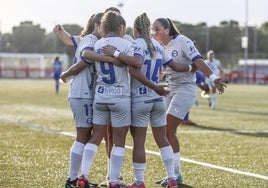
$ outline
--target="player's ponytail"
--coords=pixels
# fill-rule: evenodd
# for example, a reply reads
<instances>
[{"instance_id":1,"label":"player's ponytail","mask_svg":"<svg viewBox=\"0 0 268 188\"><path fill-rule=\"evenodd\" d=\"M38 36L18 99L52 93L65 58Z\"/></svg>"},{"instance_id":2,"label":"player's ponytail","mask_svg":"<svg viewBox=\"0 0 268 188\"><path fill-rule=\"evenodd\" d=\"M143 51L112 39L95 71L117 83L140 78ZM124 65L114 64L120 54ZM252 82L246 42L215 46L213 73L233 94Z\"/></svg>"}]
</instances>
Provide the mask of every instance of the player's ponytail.
<instances>
[{"instance_id":1,"label":"player's ponytail","mask_svg":"<svg viewBox=\"0 0 268 188\"><path fill-rule=\"evenodd\" d=\"M98 23L96 24L100 25L102 16L103 16L103 13L99 13L97 14L93 14L88 21L87 24L82 31L80 35L80 37L83 37L87 35L92 33L94 31L95 27L95 23Z\"/></svg>"},{"instance_id":2,"label":"player's ponytail","mask_svg":"<svg viewBox=\"0 0 268 188\"><path fill-rule=\"evenodd\" d=\"M156 50L154 45L153 44L151 39L150 28L150 21L146 13L144 13L142 14L136 18L134 24L137 30L142 36L146 42L150 53L150 56L153 57Z\"/></svg>"},{"instance_id":3,"label":"player's ponytail","mask_svg":"<svg viewBox=\"0 0 268 188\"><path fill-rule=\"evenodd\" d=\"M164 28L165 29L169 29L169 35L172 36L179 35L181 34L173 22L168 18L159 18L155 20L158 21Z\"/></svg>"},{"instance_id":4,"label":"player's ponytail","mask_svg":"<svg viewBox=\"0 0 268 188\"><path fill-rule=\"evenodd\" d=\"M168 20L170 27L170 36L180 35L181 34L178 29L172 21L168 18L166 19Z\"/></svg>"}]
</instances>

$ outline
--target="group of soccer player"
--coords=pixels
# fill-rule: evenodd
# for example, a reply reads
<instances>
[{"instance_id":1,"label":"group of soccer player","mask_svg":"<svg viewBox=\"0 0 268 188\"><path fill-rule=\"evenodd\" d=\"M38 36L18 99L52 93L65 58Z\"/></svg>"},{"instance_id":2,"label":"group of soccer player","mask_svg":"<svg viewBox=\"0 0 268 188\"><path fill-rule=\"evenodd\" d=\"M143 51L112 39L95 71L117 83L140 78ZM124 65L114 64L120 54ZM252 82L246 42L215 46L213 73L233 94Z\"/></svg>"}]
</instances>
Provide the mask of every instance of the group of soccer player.
<instances>
[{"instance_id":1,"label":"group of soccer player","mask_svg":"<svg viewBox=\"0 0 268 188\"><path fill-rule=\"evenodd\" d=\"M80 36L72 36L60 25L55 26L54 31L64 43L75 47L76 51L73 65L61 74L61 78L65 83L73 75L68 96L71 109L73 113L77 132L76 139L71 149L69 174L65 184L67 188L77 186L81 188L87 188L96 187L96 184L90 183L89 179L95 177L89 173L101 141L105 138L108 158L108 168L106 186L110 188L145 188L144 179L146 161L144 144L148 125L150 124L155 141L160 150L161 158L165 167L167 176L157 182L163 187L176 188L182 183L180 164L180 147L177 135L177 128L195 101L197 93L196 76L196 69L200 71L214 83L219 93L223 93L226 86L212 71L204 61L192 41L180 33L170 19L162 18L156 19L152 25L146 13L137 16L133 25L133 41L130 41L131 37L125 34L127 24L117 8L111 7L104 12L92 15ZM129 129L133 140L133 157L134 183L124 185L121 180L121 171L125 155L125 141ZM167 86L160 85L161 73L165 75Z\"/></svg>"}]
</instances>

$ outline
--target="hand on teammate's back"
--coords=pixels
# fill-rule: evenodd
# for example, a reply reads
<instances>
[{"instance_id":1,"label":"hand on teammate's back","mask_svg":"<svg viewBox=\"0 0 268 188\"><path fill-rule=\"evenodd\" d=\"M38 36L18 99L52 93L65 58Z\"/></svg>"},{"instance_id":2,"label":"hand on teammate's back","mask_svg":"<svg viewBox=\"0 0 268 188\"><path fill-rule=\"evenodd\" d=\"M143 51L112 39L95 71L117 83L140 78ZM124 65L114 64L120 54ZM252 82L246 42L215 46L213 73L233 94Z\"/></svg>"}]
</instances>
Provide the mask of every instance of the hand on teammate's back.
<instances>
[{"instance_id":1,"label":"hand on teammate's back","mask_svg":"<svg viewBox=\"0 0 268 188\"><path fill-rule=\"evenodd\" d=\"M103 47L102 50L105 55L112 56L114 55L115 49L111 46L105 46L107 47Z\"/></svg>"},{"instance_id":2,"label":"hand on teammate's back","mask_svg":"<svg viewBox=\"0 0 268 188\"><path fill-rule=\"evenodd\" d=\"M167 96L170 92L170 91L166 89L167 85L156 85L156 88L154 90L158 95L163 96Z\"/></svg>"}]
</instances>

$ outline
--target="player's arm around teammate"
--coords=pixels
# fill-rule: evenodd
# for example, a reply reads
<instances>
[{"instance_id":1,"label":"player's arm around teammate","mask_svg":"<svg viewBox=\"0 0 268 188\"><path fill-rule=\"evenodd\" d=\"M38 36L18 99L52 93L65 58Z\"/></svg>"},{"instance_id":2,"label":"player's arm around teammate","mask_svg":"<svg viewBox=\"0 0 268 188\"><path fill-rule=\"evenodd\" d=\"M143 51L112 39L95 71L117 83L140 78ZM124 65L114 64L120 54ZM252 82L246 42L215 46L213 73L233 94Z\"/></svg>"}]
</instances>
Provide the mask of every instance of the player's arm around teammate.
<instances>
[{"instance_id":1,"label":"player's arm around teammate","mask_svg":"<svg viewBox=\"0 0 268 188\"><path fill-rule=\"evenodd\" d=\"M73 77L72 83L70 84L70 88L68 96L70 107L72 111L75 122L76 129L77 133L76 138L70 152L70 166L69 168L68 179L66 180L65 187L71 187L75 186L78 179L79 170L81 165L82 158L83 152L85 145L88 141L91 136L92 124L92 118L93 88L92 86L94 81L93 76L93 67L90 65L83 69ZM96 26L100 24L100 21L103 14L99 13L91 16L88 22L80 36L73 37L77 40L73 40L73 45L76 49L75 53L74 64L76 64L81 61L80 54L81 49L87 46L93 45L98 39L99 34Z\"/></svg>"},{"instance_id":2,"label":"player's arm around teammate","mask_svg":"<svg viewBox=\"0 0 268 188\"><path fill-rule=\"evenodd\" d=\"M153 91L149 89L159 85L159 76L162 64L168 64L171 60L170 56L162 56L158 49L161 45L156 41L151 39L150 32L150 21L146 14L144 13L135 19L133 31L134 32L135 40L132 45L134 50L134 56L130 56L118 53L111 48L107 48L103 49L104 53L114 56L128 64L129 70L132 77L131 82L132 110L132 117L131 134L133 138L134 145L133 150L133 166L135 179L134 183L127 186L128 188L137 187L145 187L144 182L145 161L146 163L144 143L146 136L147 127L150 120L152 127L153 133L155 140L161 151L161 156L166 168L168 176L170 179L170 185L176 183L173 168L173 154L172 149L168 142L165 132L166 115L165 114L166 110L163 98ZM143 65L138 68L132 65L134 61L138 63ZM139 107L143 105L143 109ZM185 67L188 71L188 66Z\"/></svg>"},{"instance_id":3,"label":"player's arm around teammate","mask_svg":"<svg viewBox=\"0 0 268 188\"><path fill-rule=\"evenodd\" d=\"M140 71L141 66L143 63L143 58L139 55L129 56L116 51L113 47L107 46L102 49L104 53L105 54L109 56L113 56L117 58L121 61L128 65L129 65L129 71L131 75L132 76L139 81L159 94L159 95L164 96L169 94L169 91L165 89L167 87L164 85L155 84L146 78ZM191 72L189 71L195 72L197 68L193 65L188 65L181 63L176 63L172 60L169 61L169 62L164 65L167 66L171 67L174 71L181 72ZM142 49L139 49L141 48L135 45L137 45L134 41L132 44L133 48L136 48L137 51ZM167 56L167 53L163 49L161 53L165 53Z\"/></svg>"},{"instance_id":4,"label":"player's arm around teammate","mask_svg":"<svg viewBox=\"0 0 268 188\"><path fill-rule=\"evenodd\" d=\"M94 61L111 62L116 65L118 66L122 66L124 64L119 60L118 60L115 58L108 56L101 55L87 48L86 48L82 50L81 54L81 58L82 60L75 64L74 64L67 69L66 71L62 72L61 77L62 81L65 83L69 82L68 81L68 77L78 74L80 71L87 67L89 66L87 65L93 64Z\"/></svg>"},{"instance_id":5,"label":"player's arm around teammate","mask_svg":"<svg viewBox=\"0 0 268 188\"><path fill-rule=\"evenodd\" d=\"M126 65L122 66L116 66L111 63L108 63L96 61L95 64L97 76L96 86L93 107L93 133L91 138L86 145L84 150L81 171L82 175L78 182L82 184L85 182L83 177L88 178L88 173L97 152L97 149L103 138L106 133L107 126L111 121L113 128L113 133L114 145L111 154L111 165L109 185L111 187L118 187L119 182L118 178L120 174L125 154L125 141L129 126L131 124L130 103L130 90L128 70ZM117 48L120 52L129 53L130 42L120 37L120 32L123 28L121 23L125 20L119 15L113 12L108 12L102 17L101 28L104 37L95 43L94 47L94 51L100 53L103 46L111 45Z\"/></svg>"}]
</instances>

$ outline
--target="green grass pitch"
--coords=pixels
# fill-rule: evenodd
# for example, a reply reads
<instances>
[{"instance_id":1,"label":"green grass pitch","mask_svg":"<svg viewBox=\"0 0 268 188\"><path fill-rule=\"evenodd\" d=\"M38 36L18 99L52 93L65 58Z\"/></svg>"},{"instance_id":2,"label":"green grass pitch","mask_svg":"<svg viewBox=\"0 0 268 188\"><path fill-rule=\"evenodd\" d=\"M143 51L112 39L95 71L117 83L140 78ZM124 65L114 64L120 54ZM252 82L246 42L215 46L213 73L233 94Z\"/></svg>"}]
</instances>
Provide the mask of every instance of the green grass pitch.
<instances>
[{"instance_id":1,"label":"green grass pitch","mask_svg":"<svg viewBox=\"0 0 268 188\"><path fill-rule=\"evenodd\" d=\"M181 155L182 159L181 166L184 183L181 187L268 187L268 87L263 85L241 85L229 84L224 94L218 96L218 103L215 111L208 108L207 100L198 96L199 106L193 106L190 115L190 119L199 125L191 126L184 125L179 127L178 134L181 144ZM0 186L5 188L14 187L63 187L67 176L69 165L69 152L74 139L75 131L72 114L67 99L69 84L61 85L59 94L54 94L54 80L2 80L0 82L0 154ZM147 163L145 175L145 183L148 188L154 188L161 187L153 183L154 181L165 176L165 170L158 153L158 149L153 138L149 127L146 144L147 154ZM99 183L105 180L107 162L104 144L101 144L90 174L90 182ZM133 176L131 154L131 150L127 148L122 174L124 178L124 183L133 183ZM132 140L129 134L126 141L128 148L132 147Z\"/></svg>"}]
</instances>

